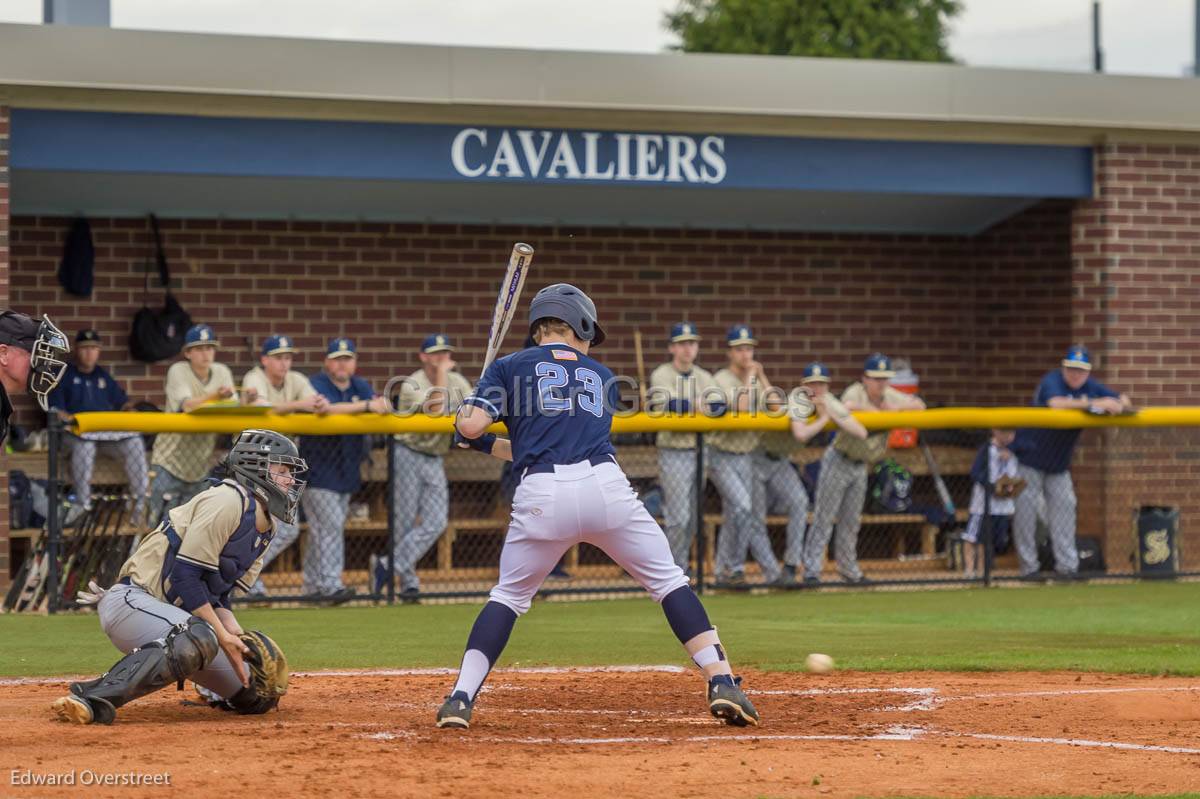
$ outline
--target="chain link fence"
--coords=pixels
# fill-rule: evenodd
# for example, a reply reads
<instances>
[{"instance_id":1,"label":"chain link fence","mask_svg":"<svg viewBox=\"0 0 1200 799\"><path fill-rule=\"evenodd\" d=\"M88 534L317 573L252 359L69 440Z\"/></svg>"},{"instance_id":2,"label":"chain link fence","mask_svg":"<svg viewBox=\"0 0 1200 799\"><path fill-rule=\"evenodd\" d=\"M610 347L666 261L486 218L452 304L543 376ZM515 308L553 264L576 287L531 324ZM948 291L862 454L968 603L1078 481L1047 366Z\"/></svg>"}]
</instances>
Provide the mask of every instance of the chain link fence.
<instances>
[{"instance_id":1,"label":"chain link fence","mask_svg":"<svg viewBox=\"0 0 1200 799\"><path fill-rule=\"evenodd\" d=\"M1187 524L1200 513L1192 490L1200 474L1200 430L1189 427L1027 431L976 429L891 431L884 459L870 464L853 461L825 433L802 445L783 432L766 432L751 453L726 453L697 433L691 446L658 447L652 434L615 435L619 463L647 508L663 527L674 556L701 589L752 590L839 586L1176 575L1195 573L1200 542L1192 545ZM295 436L310 469L297 524L278 527L259 582L240 601L260 604L398 602L434 602L485 596L494 583L518 477L505 462L443 443L418 450L411 435L299 435ZM92 579L111 581L141 535L223 477L216 468L232 438L218 433L106 434L79 438L54 425L51 435L53 468L43 452L13 456L13 526L18 568L6 607L72 607L73 589ZM543 587L543 594L590 596L641 589L599 549L583 544L569 550ZM35 601L26 584L40 572L43 583ZM94 458L86 470L80 460L90 450Z\"/></svg>"}]
</instances>

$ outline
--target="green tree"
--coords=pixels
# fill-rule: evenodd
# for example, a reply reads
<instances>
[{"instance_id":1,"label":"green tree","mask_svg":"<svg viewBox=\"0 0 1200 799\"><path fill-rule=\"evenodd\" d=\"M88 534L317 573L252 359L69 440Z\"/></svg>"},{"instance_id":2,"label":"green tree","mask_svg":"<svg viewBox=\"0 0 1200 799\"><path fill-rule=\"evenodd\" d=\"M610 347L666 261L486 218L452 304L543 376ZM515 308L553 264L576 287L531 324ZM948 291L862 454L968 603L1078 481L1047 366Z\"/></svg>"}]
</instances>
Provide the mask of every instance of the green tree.
<instances>
[{"instance_id":1,"label":"green tree","mask_svg":"<svg viewBox=\"0 0 1200 799\"><path fill-rule=\"evenodd\" d=\"M727 53L949 62L953 60L947 49L947 22L962 10L962 0L681 0L675 11L665 14L665 26L680 37L681 43L673 48L689 52Z\"/></svg>"}]
</instances>

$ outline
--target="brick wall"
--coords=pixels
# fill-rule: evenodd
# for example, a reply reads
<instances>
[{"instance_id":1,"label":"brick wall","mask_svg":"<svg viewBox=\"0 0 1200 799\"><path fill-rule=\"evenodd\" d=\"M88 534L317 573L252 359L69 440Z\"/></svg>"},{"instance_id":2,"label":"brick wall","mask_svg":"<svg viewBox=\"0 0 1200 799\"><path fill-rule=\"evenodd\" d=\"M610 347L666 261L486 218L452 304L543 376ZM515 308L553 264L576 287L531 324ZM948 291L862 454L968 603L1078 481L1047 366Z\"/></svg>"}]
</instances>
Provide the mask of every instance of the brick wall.
<instances>
[{"instance_id":1,"label":"brick wall","mask_svg":"<svg viewBox=\"0 0 1200 799\"><path fill-rule=\"evenodd\" d=\"M6 106L0 104L0 307L8 307L9 281L9 174L8 163L9 141L9 112ZM0 590L6 588L9 582L9 525L7 468L0 468Z\"/></svg>"},{"instance_id":2,"label":"brick wall","mask_svg":"<svg viewBox=\"0 0 1200 799\"><path fill-rule=\"evenodd\" d=\"M1097 150L1098 193L1095 200L1080 204L1074 212L1072 238L1073 331L1076 337L1092 343L1110 384L1129 393L1138 405L1195 405L1194 386L1200 375L1200 352L1195 345L1200 334L1200 146L1113 144ZM1184 565L1200 569L1200 500L1195 489L1200 473L1200 433L1194 427L1167 431L1110 431L1095 437L1082 453L1081 492L1096 500L1081 504L1081 529L1132 530L1132 516L1138 505L1157 504L1181 507ZM1113 565L1122 565L1132 549L1132 537L1122 535L1110 544L1108 556Z\"/></svg>"},{"instance_id":3,"label":"brick wall","mask_svg":"<svg viewBox=\"0 0 1200 799\"><path fill-rule=\"evenodd\" d=\"M196 321L211 323L223 342L221 357L239 375L256 362L261 337L276 331L293 335L303 348L296 368L319 370L325 340L336 335L354 336L362 349L361 373L380 387L390 374L416 369L415 348L425 334L439 329L457 338L460 367L473 379L480 360L503 263L513 240L529 240L539 248L527 294L548 282L575 281L596 300L609 337L602 356L616 370L634 374L633 332L642 330L649 369L665 357L665 333L670 324L686 317L699 325L704 336L700 361L712 369L725 364L724 332L735 322L749 321L761 342L760 355L774 381L794 385L806 361L821 357L843 382L855 378L867 353L876 349L912 358L932 399L944 403L1014 402L1027 396L1037 378L1069 339L1068 207L1046 203L976 239L627 229L513 228L461 226L163 220L161 224L178 297ZM139 219L92 220L97 256L95 292L91 301L77 302L64 295L54 276L68 219L19 217L13 220L13 302L19 307L47 311L71 333L82 326L96 326L111 344L104 361L134 394L160 401L166 363L148 366L129 361L125 345L130 319L143 300L143 270L151 255L147 225ZM518 322L510 334L510 346L519 343Z\"/></svg>"}]
</instances>

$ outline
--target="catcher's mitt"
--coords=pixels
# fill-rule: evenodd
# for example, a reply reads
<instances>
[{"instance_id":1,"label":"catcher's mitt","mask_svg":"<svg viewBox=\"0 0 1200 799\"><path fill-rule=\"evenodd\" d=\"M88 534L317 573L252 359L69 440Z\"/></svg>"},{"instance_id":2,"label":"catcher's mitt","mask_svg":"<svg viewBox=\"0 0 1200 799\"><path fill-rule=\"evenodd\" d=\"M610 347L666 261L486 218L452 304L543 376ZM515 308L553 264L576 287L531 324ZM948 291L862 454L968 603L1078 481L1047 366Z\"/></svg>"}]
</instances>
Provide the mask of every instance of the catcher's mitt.
<instances>
[{"instance_id":1,"label":"catcher's mitt","mask_svg":"<svg viewBox=\"0 0 1200 799\"><path fill-rule=\"evenodd\" d=\"M281 697L287 692L289 672L286 657L276 643L262 631L247 631L239 636L250 650L243 657L249 669L250 685L241 692L246 697L234 705L237 712L244 714L262 714L276 707Z\"/></svg>"},{"instance_id":2,"label":"catcher's mitt","mask_svg":"<svg viewBox=\"0 0 1200 799\"><path fill-rule=\"evenodd\" d=\"M1014 499L1019 496L1026 486L1026 480L1019 478L1015 478L1004 476L996 480L994 493L997 498L1006 499Z\"/></svg>"}]
</instances>

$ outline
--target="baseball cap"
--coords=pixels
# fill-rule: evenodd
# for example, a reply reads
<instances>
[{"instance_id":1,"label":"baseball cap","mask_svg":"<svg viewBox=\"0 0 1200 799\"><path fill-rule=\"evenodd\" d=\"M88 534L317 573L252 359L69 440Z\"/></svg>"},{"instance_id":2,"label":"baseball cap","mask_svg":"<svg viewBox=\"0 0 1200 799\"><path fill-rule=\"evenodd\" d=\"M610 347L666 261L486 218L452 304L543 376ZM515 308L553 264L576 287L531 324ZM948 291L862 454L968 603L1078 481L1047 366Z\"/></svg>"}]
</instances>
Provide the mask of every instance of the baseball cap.
<instances>
[{"instance_id":1,"label":"baseball cap","mask_svg":"<svg viewBox=\"0 0 1200 799\"><path fill-rule=\"evenodd\" d=\"M28 351L32 351L39 329L39 322L24 314L9 310L0 312L0 343L19 347Z\"/></svg>"},{"instance_id":2,"label":"baseball cap","mask_svg":"<svg viewBox=\"0 0 1200 799\"><path fill-rule=\"evenodd\" d=\"M1091 371L1092 367L1091 358L1087 348L1081 345L1071 346L1062 362L1063 367L1077 368Z\"/></svg>"},{"instance_id":3,"label":"baseball cap","mask_svg":"<svg viewBox=\"0 0 1200 799\"><path fill-rule=\"evenodd\" d=\"M747 345L756 346L757 342L753 335L751 328L746 325L735 325L729 329L727 336L727 343L729 347Z\"/></svg>"},{"instance_id":4,"label":"baseball cap","mask_svg":"<svg viewBox=\"0 0 1200 799\"><path fill-rule=\"evenodd\" d=\"M216 347L220 346L211 327L204 324L197 324L190 328L185 335L185 343L182 349L186 350L195 346L199 346L210 345Z\"/></svg>"},{"instance_id":5,"label":"baseball cap","mask_svg":"<svg viewBox=\"0 0 1200 799\"><path fill-rule=\"evenodd\" d=\"M685 321L676 324L671 328L669 342L673 343L691 341L700 341L700 337L694 324Z\"/></svg>"},{"instance_id":6,"label":"baseball cap","mask_svg":"<svg viewBox=\"0 0 1200 799\"><path fill-rule=\"evenodd\" d=\"M881 353L876 352L867 357L864 366L864 372L866 376L874 378L891 378L895 376L895 372L892 365L891 359Z\"/></svg>"},{"instance_id":7,"label":"baseball cap","mask_svg":"<svg viewBox=\"0 0 1200 799\"><path fill-rule=\"evenodd\" d=\"M335 358L352 357L356 356L356 348L352 339L341 337L330 340L327 350L326 358Z\"/></svg>"},{"instance_id":8,"label":"baseball cap","mask_svg":"<svg viewBox=\"0 0 1200 799\"><path fill-rule=\"evenodd\" d=\"M427 336L423 341L421 345L421 352L425 354L431 354L444 351L454 352L454 347L449 337L443 334L438 333Z\"/></svg>"},{"instance_id":9,"label":"baseball cap","mask_svg":"<svg viewBox=\"0 0 1200 799\"><path fill-rule=\"evenodd\" d=\"M296 352L293 343L293 339L286 336L272 335L265 339L262 346L262 355L266 356L292 353Z\"/></svg>"},{"instance_id":10,"label":"baseball cap","mask_svg":"<svg viewBox=\"0 0 1200 799\"><path fill-rule=\"evenodd\" d=\"M820 382L829 383L831 380L828 368L823 364L819 362L812 362L805 367L803 371L802 383L807 383Z\"/></svg>"},{"instance_id":11,"label":"baseball cap","mask_svg":"<svg viewBox=\"0 0 1200 799\"><path fill-rule=\"evenodd\" d=\"M101 346L101 339L99 333L93 329L82 329L77 333L76 340L77 346Z\"/></svg>"}]
</instances>

